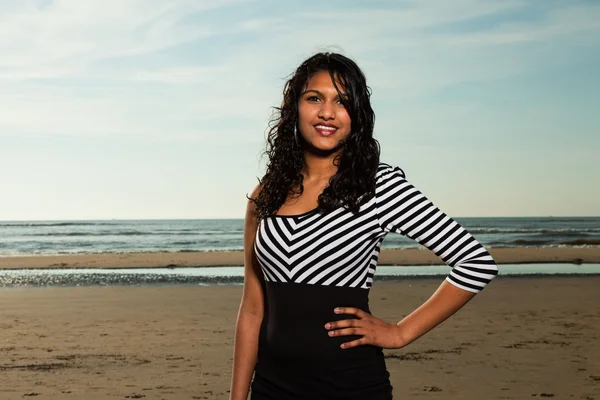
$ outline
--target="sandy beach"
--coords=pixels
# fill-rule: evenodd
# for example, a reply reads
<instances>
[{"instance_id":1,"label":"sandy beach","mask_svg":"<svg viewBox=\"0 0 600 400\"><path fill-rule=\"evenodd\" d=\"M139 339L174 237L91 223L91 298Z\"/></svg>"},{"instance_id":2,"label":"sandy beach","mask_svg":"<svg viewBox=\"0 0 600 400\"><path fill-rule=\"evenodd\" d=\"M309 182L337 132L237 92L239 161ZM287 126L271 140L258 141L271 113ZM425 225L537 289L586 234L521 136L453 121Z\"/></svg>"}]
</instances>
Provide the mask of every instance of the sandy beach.
<instances>
[{"instance_id":1,"label":"sandy beach","mask_svg":"<svg viewBox=\"0 0 600 400\"><path fill-rule=\"evenodd\" d=\"M203 287L185 286L6 288L0 290L2 341L0 348L0 399L40 398L45 399L97 399L120 398L175 399L227 399L231 373L234 328L242 286ZM497 278L458 313L425 336L403 349L385 350L396 398L465 399L524 399L544 397L587 399L600 399L600 276L581 277ZM399 320L427 299L442 279L408 279L401 282L376 282L370 294L372 314L391 322Z\"/></svg>"},{"instance_id":2,"label":"sandy beach","mask_svg":"<svg viewBox=\"0 0 600 400\"><path fill-rule=\"evenodd\" d=\"M219 266L243 266L243 251L211 251L209 252L181 252L109 254L66 255L52 256L0 257L0 269L82 268L145 268ZM498 264L521 263L600 263L600 247L577 248L573 247L553 248L532 247L528 248L489 248L488 250ZM443 264L442 260L429 250L423 249L382 249L378 265L434 265Z\"/></svg>"},{"instance_id":3,"label":"sandy beach","mask_svg":"<svg viewBox=\"0 0 600 400\"><path fill-rule=\"evenodd\" d=\"M242 291L242 286L155 285L151 286L121 286L0 288L0 326L2 330L0 349L0 399L19 399L33 397L45 399L97 399L120 398L175 399L228 399L235 323ZM404 349L385 350L396 398L467 399L521 399L537 397L600 399L600 281L600 276L528 277L506 277L500 276L448 321ZM195 253L152 253L0 258L0 269L61 268L114 268L242 265L242 252L199 252ZM375 282L370 295L372 314L395 323L416 308L430 296L443 280L411 278L396 282ZM519 248L489 250L498 264L542 262L600 263L600 248ZM428 250L395 250L383 249L379 265L417 265L440 264L441 260Z\"/></svg>"}]
</instances>

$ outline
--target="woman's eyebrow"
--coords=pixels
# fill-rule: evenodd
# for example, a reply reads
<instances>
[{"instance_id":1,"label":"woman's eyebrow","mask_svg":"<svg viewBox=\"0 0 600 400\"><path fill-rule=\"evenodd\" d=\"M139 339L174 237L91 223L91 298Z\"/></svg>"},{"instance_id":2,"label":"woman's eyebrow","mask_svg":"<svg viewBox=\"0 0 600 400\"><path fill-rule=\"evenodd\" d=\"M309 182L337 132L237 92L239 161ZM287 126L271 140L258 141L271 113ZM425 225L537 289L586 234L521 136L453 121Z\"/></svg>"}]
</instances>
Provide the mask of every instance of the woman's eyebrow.
<instances>
[{"instance_id":1,"label":"woman's eyebrow","mask_svg":"<svg viewBox=\"0 0 600 400\"><path fill-rule=\"evenodd\" d=\"M301 95L307 94L305 93L313 92L321 96L322 96L322 94L319 90L313 89L308 89L301 93Z\"/></svg>"}]
</instances>

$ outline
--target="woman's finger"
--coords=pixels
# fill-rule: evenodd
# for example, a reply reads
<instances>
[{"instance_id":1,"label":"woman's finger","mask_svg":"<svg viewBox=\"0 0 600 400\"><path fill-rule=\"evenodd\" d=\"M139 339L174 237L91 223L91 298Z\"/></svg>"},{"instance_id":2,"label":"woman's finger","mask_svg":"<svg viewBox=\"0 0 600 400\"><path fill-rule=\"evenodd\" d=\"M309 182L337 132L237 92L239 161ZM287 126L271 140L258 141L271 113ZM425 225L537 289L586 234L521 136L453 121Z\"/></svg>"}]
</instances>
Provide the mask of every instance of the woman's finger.
<instances>
[{"instance_id":1,"label":"woman's finger","mask_svg":"<svg viewBox=\"0 0 600 400\"><path fill-rule=\"evenodd\" d=\"M344 349L355 347L363 345L369 344L368 339L367 339L364 337L361 338L353 341L352 341L341 344L340 347Z\"/></svg>"},{"instance_id":2,"label":"woman's finger","mask_svg":"<svg viewBox=\"0 0 600 400\"><path fill-rule=\"evenodd\" d=\"M362 310L354 307L338 307L333 311L337 314L348 314L355 315L360 318L363 318L370 315Z\"/></svg>"},{"instance_id":3,"label":"woman's finger","mask_svg":"<svg viewBox=\"0 0 600 400\"><path fill-rule=\"evenodd\" d=\"M352 328L348 328L333 330L329 331L329 336L339 336L358 335L362 336L366 333L363 328L355 327L350 327Z\"/></svg>"},{"instance_id":4,"label":"woman's finger","mask_svg":"<svg viewBox=\"0 0 600 400\"><path fill-rule=\"evenodd\" d=\"M355 319L346 319L344 320L343 320L328 322L325 326L326 329L332 329L350 327L356 327L360 325L361 320Z\"/></svg>"}]
</instances>

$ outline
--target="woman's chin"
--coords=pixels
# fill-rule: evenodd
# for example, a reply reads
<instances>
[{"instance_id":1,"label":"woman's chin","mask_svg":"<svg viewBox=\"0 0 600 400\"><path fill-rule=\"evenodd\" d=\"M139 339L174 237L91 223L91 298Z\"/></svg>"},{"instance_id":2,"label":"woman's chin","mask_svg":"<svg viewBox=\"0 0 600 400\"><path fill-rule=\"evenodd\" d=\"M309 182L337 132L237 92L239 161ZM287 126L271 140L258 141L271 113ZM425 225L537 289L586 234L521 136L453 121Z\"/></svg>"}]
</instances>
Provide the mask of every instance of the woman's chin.
<instances>
[{"instance_id":1,"label":"woman's chin","mask_svg":"<svg viewBox=\"0 0 600 400\"><path fill-rule=\"evenodd\" d=\"M320 154L330 154L337 151L342 147L342 143L337 140L330 140L325 142L322 140L313 140L315 141L306 142L307 146L305 146L305 149L312 152Z\"/></svg>"}]
</instances>

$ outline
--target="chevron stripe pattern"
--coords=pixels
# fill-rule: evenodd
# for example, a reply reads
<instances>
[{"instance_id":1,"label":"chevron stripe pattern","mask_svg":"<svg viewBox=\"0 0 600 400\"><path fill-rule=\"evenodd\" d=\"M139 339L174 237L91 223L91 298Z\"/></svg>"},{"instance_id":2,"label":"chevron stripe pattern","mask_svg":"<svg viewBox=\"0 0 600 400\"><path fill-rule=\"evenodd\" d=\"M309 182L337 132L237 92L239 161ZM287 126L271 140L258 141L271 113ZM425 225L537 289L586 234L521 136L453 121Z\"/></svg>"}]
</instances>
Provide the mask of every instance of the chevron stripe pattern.
<instances>
[{"instance_id":1,"label":"chevron stripe pattern","mask_svg":"<svg viewBox=\"0 0 600 400\"><path fill-rule=\"evenodd\" d=\"M325 214L316 209L297 215L274 215L261 221L258 227L254 247L266 282L288 282L327 286L340 286L367 289L371 287L379 256L382 241L389 232L401 234L416 241L433 252L451 267L447 281L461 289L476 293L482 290L497 274L498 269L492 257L478 241L459 224L441 211L407 180L401 168L380 162L377 173L375 196L361 206L358 213L354 214L342 207Z\"/></svg>"}]
</instances>

